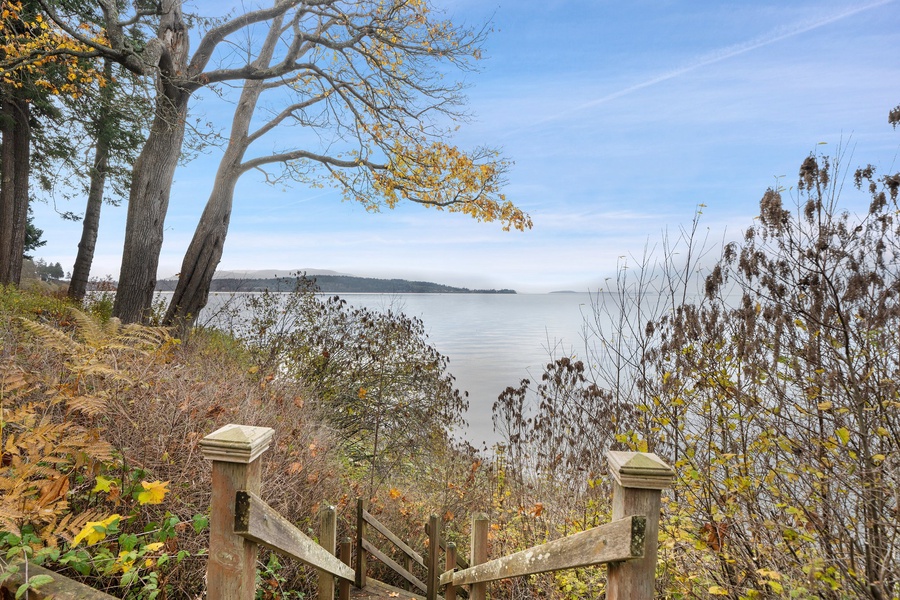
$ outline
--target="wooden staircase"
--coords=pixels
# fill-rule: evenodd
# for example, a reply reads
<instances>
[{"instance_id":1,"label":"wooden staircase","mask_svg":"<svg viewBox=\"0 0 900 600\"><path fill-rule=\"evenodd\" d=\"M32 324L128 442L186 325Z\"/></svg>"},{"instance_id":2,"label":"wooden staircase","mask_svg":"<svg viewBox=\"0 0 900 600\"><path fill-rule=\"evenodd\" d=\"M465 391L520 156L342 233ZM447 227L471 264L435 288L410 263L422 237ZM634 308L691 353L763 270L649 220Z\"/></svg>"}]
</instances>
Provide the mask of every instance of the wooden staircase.
<instances>
[{"instance_id":1,"label":"wooden staircase","mask_svg":"<svg viewBox=\"0 0 900 600\"><path fill-rule=\"evenodd\" d=\"M399 538L367 511L366 502L358 501L355 548L356 568L351 568L351 540L346 538L338 549L336 541L336 514L333 506L321 510L319 539L316 543L260 499L260 457L267 449L275 431L269 428L228 425L203 438L200 445L205 457L212 462L212 489L209 556L207 572L207 599L212 600L253 600L254 594L256 559L259 545L283 553L319 570L318 600L334 600L336 588L340 598L395 599L456 600L457 596L484 600L488 581L599 564L609 564L607 600L651 600L654 596L661 490L669 486L675 472L652 453L608 452L609 467L613 477L613 521L598 527L493 560L487 558L489 522L486 515L473 516L469 563L457 555L456 546L441 539L441 518L432 514L426 529L429 537L428 552L423 556ZM399 589L367 577L370 556L399 574L416 592ZM370 528L401 551L403 566L377 547L369 536ZM424 582L413 573L415 564L426 573Z\"/></svg>"}]
</instances>

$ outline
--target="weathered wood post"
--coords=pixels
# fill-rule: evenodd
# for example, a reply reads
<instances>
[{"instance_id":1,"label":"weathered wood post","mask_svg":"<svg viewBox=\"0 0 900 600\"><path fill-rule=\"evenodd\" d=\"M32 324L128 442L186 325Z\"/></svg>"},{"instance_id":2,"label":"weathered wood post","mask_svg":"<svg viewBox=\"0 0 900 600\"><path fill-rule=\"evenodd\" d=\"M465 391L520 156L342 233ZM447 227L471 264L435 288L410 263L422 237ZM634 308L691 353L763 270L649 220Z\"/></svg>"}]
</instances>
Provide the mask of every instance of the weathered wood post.
<instances>
[{"instance_id":1,"label":"weathered wood post","mask_svg":"<svg viewBox=\"0 0 900 600\"><path fill-rule=\"evenodd\" d=\"M655 592L655 572L657 556L661 490L671 486L675 471L654 454L644 453L610 451L607 455L610 470L615 480L613 484L612 519L615 520L634 515L646 516L646 523L643 558L609 565L607 595L607 600L653 600Z\"/></svg>"},{"instance_id":2,"label":"weathered wood post","mask_svg":"<svg viewBox=\"0 0 900 600\"><path fill-rule=\"evenodd\" d=\"M406 571L413 574L413 558L405 552L403 554L403 566ZM404 589L411 592L414 588L413 584L408 581L404 580ZM412 547L412 543L410 539L406 539L405 542L408 546Z\"/></svg>"},{"instance_id":3,"label":"weathered wood post","mask_svg":"<svg viewBox=\"0 0 900 600\"><path fill-rule=\"evenodd\" d=\"M440 548L441 524L441 517L435 514L431 514L429 519L427 529L429 537L429 542L427 563L426 600L437 600L438 590L438 583L441 570L439 558Z\"/></svg>"},{"instance_id":4,"label":"weathered wood post","mask_svg":"<svg viewBox=\"0 0 900 600\"><path fill-rule=\"evenodd\" d=\"M363 498L358 498L357 503L357 531L356 556L356 577L355 584L357 588L364 588L366 584L367 558L367 553L363 546L363 542L365 538L367 525L363 514L367 507L367 503Z\"/></svg>"},{"instance_id":5,"label":"weathered wood post","mask_svg":"<svg viewBox=\"0 0 900 600\"><path fill-rule=\"evenodd\" d=\"M229 424L208 435L200 441L200 447L205 459L212 461L212 493L210 511L210 542L207 569L207 599L212 600L253 600L255 596L255 582L257 551L257 544L234 533L235 511L235 497L237 491L248 491L259 495L261 467L260 455L268 449L275 430L270 428Z\"/></svg>"},{"instance_id":6,"label":"weathered wood post","mask_svg":"<svg viewBox=\"0 0 900 600\"><path fill-rule=\"evenodd\" d=\"M350 537L345 537L342 541L340 547L340 560L349 567L351 563L352 550L351 549L352 542ZM340 600L349 600L350 596L350 582L342 578L339 583L339 596Z\"/></svg>"},{"instance_id":7,"label":"weathered wood post","mask_svg":"<svg viewBox=\"0 0 900 600\"><path fill-rule=\"evenodd\" d=\"M457 553L457 549L456 544L452 542L448 542L446 545L445 555L446 563L445 570L452 571L456 569ZM456 600L456 589L451 582L450 584L446 586L444 594L444 600Z\"/></svg>"},{"instance_id":8,"label":"weathered wood post","mask_svg":"<svg viewBox=\"0 0 900 600\"><path fill-rule=\"evenodd\" d=\"M488 537L490 526L489 516L483 514L475 514L472 518L470 552L470 558L469 563L471 568L487 561L488 555ZM471 585L469 596L470 600L485 600L487 583L479 583Z\"/></svg>"},{"instance_id":9,"label":"weathered wood post","mask_svg":"<svg viewBox=\"0 0 900 600\"><path fill-rule=\"evenodd\" d=\"M319 536L319 544L333 556L336 552L336 536L337 532L336 515L336 511L334 506L323 506L319 512L320 527ZM334 576L329 573L320 570L318 574L318 600L334 600L335 580Z\"/></svg>"}]
</instances>

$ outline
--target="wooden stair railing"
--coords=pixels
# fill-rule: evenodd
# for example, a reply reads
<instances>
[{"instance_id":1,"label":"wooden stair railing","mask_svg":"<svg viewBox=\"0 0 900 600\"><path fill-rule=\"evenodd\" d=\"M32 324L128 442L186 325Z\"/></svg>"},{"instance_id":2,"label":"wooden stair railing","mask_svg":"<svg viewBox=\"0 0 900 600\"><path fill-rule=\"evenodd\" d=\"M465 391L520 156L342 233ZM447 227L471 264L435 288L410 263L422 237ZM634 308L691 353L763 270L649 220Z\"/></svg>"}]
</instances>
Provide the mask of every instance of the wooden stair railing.
<instances>
[{"instance_id":1,"label":"wooden stair railing","mask_svg":"<svg viewBox=\"0 0 900 600\"><path fill-rule=\"evenodd\" d=\"M351 541L346 538L341 545L340 560L336 557L336 515L332 506L320 512L320 543L316 543L259 498L261 465L258 458L267 450L274 431L269 428L228 425L205 437L200 444L205 458L212 461L212 496L210 512L210 543L207 573L207 599L212 600L252 600L255 596L255 573L258 544L291 556L319 570L319 600L333 600L336 580L340 582L341 599L348 600L350 581L363 588L366 584L367 555L371 554L433 600L443 587L445 600L454 600L462 585L468 585L470 600L484 600L489 581L604 563L609 565L606 600L650 600L654 597L661 491L670 485L675 473L653 453L608 452L608 459L613 481L612 522L494 560L487 560L489 521L485 515L473 515L469 564L459 558L454 544L441 540L441 519L433 514L428 523L429 547L427 559L411 548L367 511L364 500L357 504L357 569L350 569ZM405 567L399 564L365 538L370 526L403 552ZM413 563L428 568L427 582L420 581L411 571ZM441 572L439 551L445 549L445 570Z\"/></svg>"},{"instance_id":2,"label":"wooden stair railing","mask_svg":"<svg viewBox=\"0 0 900 600\"><path fill-rule=\"evenodd\" d=\"M354 571L335 556L335 510L329 506L321 513L320 546L259 498L261 466L260 456L267 450L274 432L271 428L227 425L201 439L200 446L205 458L212 462L212 492L210 512L210 543L207 567L207 599L212 600L251 600L255 599L256 563L259 544L292 557L319 570L319 600L333 600L335 577L349 582L354 579Z\"/></svg>"},{"instance_id":3,"label":"wooden stair railing","mask_svg":"<svg viewBox=\"0 0 900 600\"><path fill-rule=\"evenodd\" d=\"M670 486L675 472L653 453L608 452L608 461L613 478L612 522L497 559L486 561L488 521L484 515L473 516L471 567L460 571L448 570L440 575L440 586L446 586L445 596L452 596L454 587L471 585L471 600L484 600L486 582L552 571L601 564L609 564L606 600L650 600L654 597L661 490Z\"/></svg>"},{"instance_id":4,"label":"wooden stair railing","mask_svg":"<svg viewBox=\"0 0 900 600\"><path fill-rule=\"evenodd\" d=\"M366 556L370 554L401 576L414 587L423 592L427 592L427 585L415 576L412 572L412 563L417 564L425 568L426 564L422 556L397 536L367 511L367 502L360 498L357 502L357 557L355 575L356 586L360 588L365 587L368 562ZM398 563L371 543L367 536L369 526L376 530L402 552L405 558L403 567Z\"/></svg>"}]
</instances>

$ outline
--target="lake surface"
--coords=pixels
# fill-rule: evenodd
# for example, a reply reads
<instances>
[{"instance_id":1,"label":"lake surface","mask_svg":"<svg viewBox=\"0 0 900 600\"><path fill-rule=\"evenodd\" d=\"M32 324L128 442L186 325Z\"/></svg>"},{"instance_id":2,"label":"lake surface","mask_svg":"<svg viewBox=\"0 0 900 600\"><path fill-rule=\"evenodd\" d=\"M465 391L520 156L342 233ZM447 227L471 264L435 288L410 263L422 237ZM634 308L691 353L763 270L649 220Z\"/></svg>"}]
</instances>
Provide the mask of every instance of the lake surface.
<instances>
[{"instance_id":1,"label":"lake surface","mask_svg":"<svg viewBox=\"0 0 900 600\"><path fill-rule=\"evenodd\" d=\"M458 433L477 447L484 441L491 445L500 440L493 432L491 413L493 403L506 387L518 385L521 379L539 380L544 366L550 359L549 349L556 349L556 356L576 354L583 356L583 317L591 312L591 296L587 293L555 294L340 294L350 305L380 310L394 309L422 320L430 342L437 350L450 359L450 371L456 378L457 388L469 392L468 431ZM231 294L210 294L210 309L226 298Z\"/></svg>"}]
</instances>

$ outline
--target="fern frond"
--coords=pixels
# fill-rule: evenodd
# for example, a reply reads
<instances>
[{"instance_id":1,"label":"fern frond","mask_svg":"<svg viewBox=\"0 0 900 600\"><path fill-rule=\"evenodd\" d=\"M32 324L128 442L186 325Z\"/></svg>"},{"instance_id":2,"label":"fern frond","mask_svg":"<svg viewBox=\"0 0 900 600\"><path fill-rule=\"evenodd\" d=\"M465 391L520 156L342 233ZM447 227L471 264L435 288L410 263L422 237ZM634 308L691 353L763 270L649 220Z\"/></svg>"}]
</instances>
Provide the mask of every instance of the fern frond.
<instances>
[{"instance_id":1,"label":"fern frond","mask_svg":"<svg viewBox=\"0 0 900 600\"><path fill-rule=\"evenodd\" d=\"M29 385L25 373L14 365L10 363L0 366L0 398L4 398L16 391L20 391Z\"/></svg>"},{"instance_id":2,"label":"fern frond","mask_svg":"<svg viewBox=\"0 0 900 600\"><path fill-rule=\"evenodd\" d=\"M103 376L113 378L124 379L127 381L131 381L128 377L106 363L94 363L84 365L79 371L84 376L92 375L95 376Z\"/></svg>"},{"instance_id":3,"label":"fern frond","mask_svg":"<svg viewBox=\"0 0 900 600\"><path fill-rule=\"evenodd\" d=\"M83 395L68 399L68 407L73 410L81 412L88 416L95 416L103 413L107 405L107 399L97 396Z\"/></svg>"},{"instance_id":4,"label":"fern frond","mask_svg":"<svg viewBox=\"0 0 900 600\"><path fill-rule=\"evenodd\" d=\"M157 349L172 338L167 328L159 327L151 327L133 323L124 327L119 339L127 340L135 344L143 344Z\"/></svg>"},{"instance_id":5,"label":"fern frond","mask_svg":"<svg viewBox=\"0 0 900 600\"><path fill-rule=\"evenodd\" d=\"M98 348L104 346L108 337L96 318L74 308L70 308L70 312L77 325L77 331L84 340L87 345L94 348Z\"/></svg>"},{"instance_id":6,"label":"fern frond","mask_svg":"<svg viewBox=\"0 0 900 600\"><path fill-rule=\"evenodd\" d=\"M114 338L119 336L122 328L122 325L120 319L116 317L111 317L104 326L104 333L109 339Z\"/></svg>"},{"instance_id":7,"label":"fern frond","mask_svg":"<svg viewBox=\"0 0 900 600\"><path fill-rule=\"evenodd\" d=\"M53 349L65 354L72 355L77 354L81 348L77 342L57 329L53 328L48 325L20 317L19 320L27 330L39 338L44 344Z\"/></svg>"}]
</instances>

